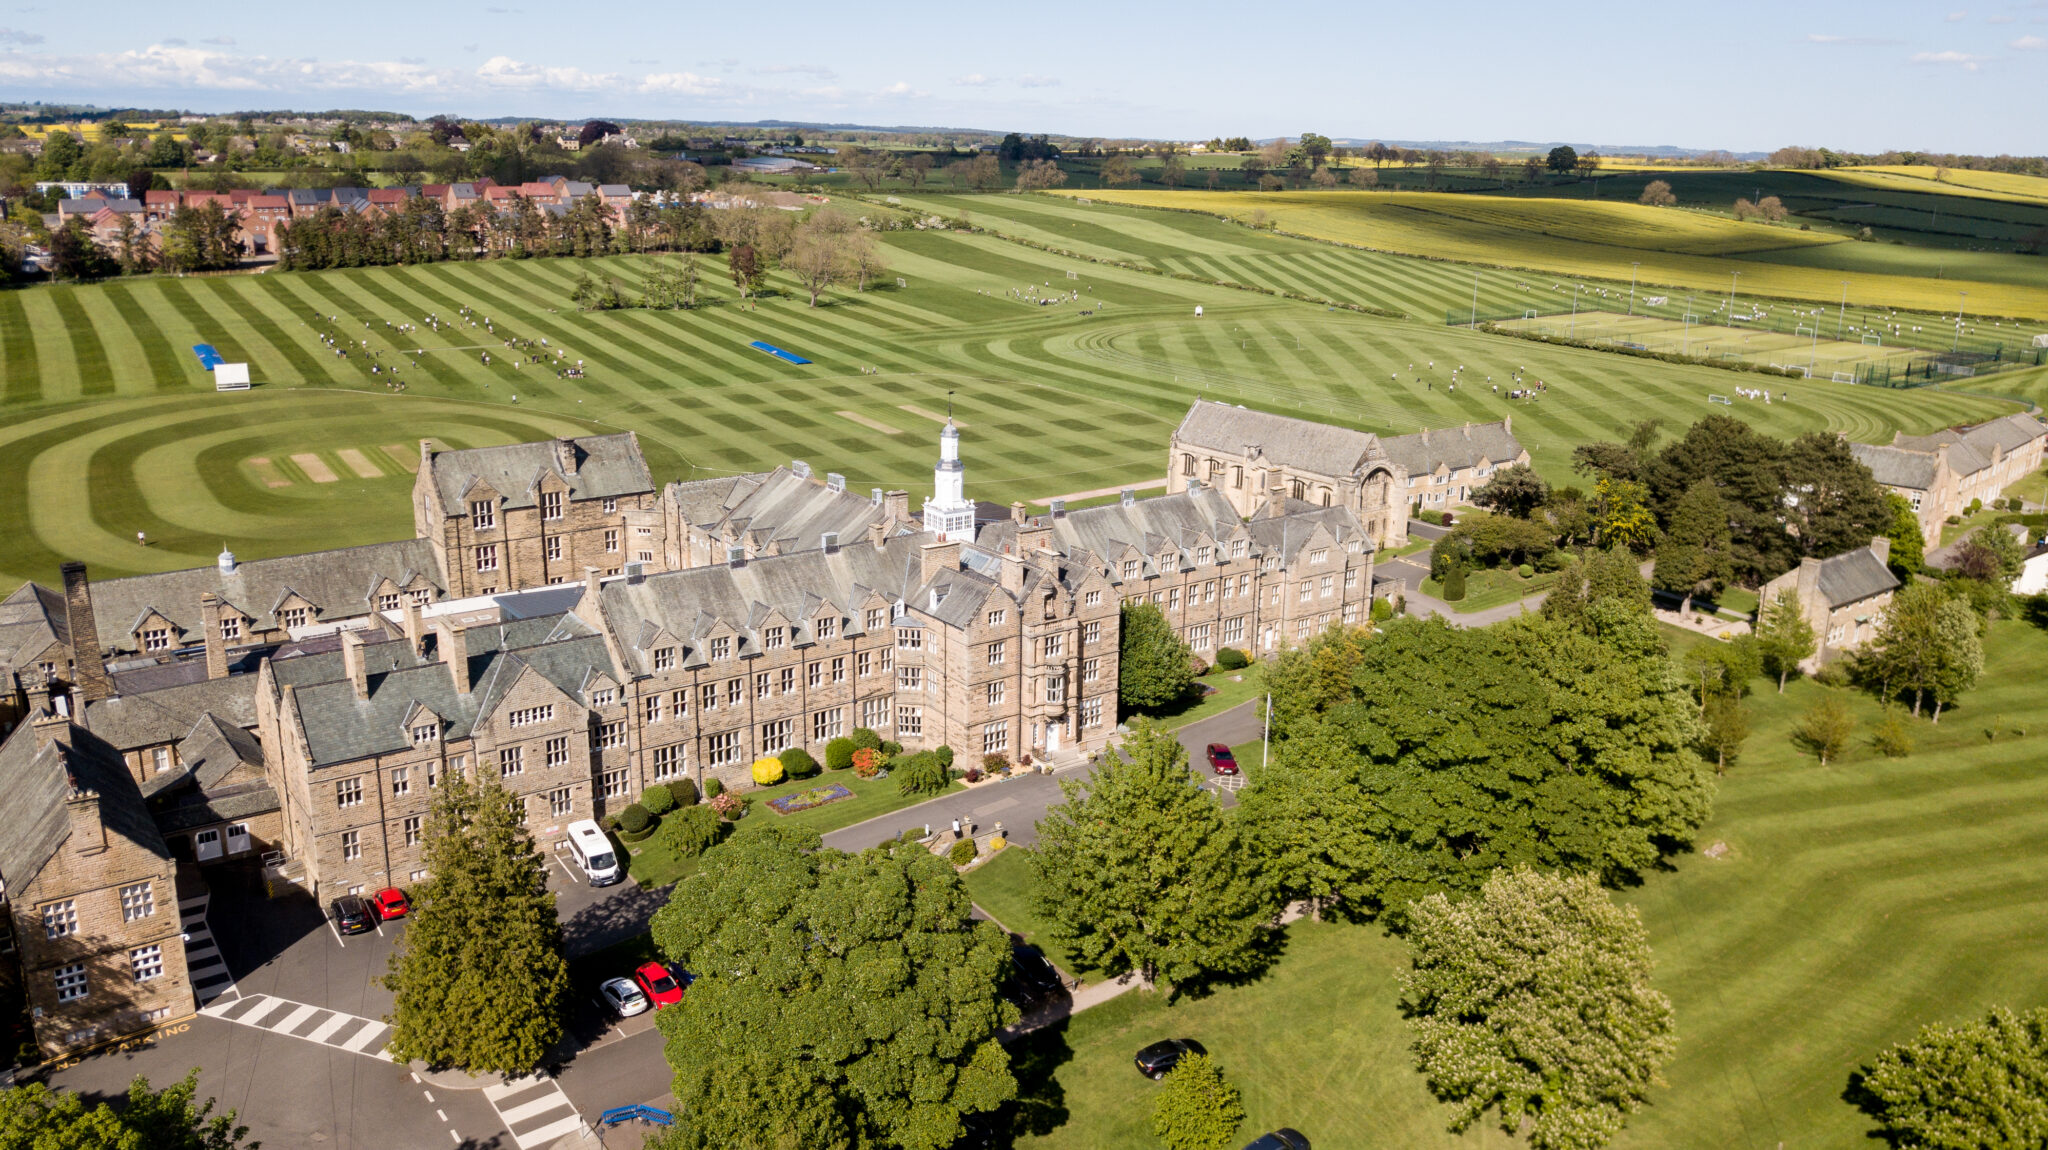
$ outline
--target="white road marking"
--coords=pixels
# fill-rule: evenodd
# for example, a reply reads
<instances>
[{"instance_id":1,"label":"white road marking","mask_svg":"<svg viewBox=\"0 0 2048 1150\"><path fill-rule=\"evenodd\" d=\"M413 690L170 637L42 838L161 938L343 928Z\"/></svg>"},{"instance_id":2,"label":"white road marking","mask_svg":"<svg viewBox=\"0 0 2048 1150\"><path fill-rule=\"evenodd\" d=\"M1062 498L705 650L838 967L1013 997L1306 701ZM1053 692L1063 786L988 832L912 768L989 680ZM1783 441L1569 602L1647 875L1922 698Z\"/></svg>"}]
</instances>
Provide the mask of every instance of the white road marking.
<instances>
[{"instance_id":1,"label":"white road marking","mask_svg":"<svg viewBox=\"0 0 2048 1150\"><path fill-rule=\"evenodd\" d=\"M269 1028L282 1033L289 1033L315 1015L321 1012L322 1008L310 1005L301 1005L283 1020Z\"/></svg>"},{"instance_id":2,"label":"white road marking","mask_svg":"<svg viewBox=\"0 0 2048 1150\"><path fill-rule=\"evenodd\" d=\"M336 1032L354 1020L354 1016L338 1013L304 1036L308 1040L324 1044Z\"/></svg>"},{"instance_id":3,"label":"white road marking","mask_svg":"<svg viewBox=\"0 0 2048 1150\"><path fill-rule=\"evenodd\" d=\"M515 1139L523 1150L532 1147L545 1146L556 1140L580 1129L582 1125L580 1115L573 1113L566 1117L549 1125L517 1135Z\"/></svg>"},{"instance_id":4,"label":"white road marking","mask_svg":"<svg viewBox=\"0 0 2048 1150\"><path fill-rule=\"evenodd\" d=\"M447 1116L443 1110L437 1109L436 1112L438 1120L447 1121Z\"/></svg>"},{"instance_id":5,"label":"white road marking","mask_svg":"<svg viewBox=\"0 0 2048 1150\"><path fill-rule=\"evenodd\" d=\"M390 1027L384 1022L267 995L260 995L253 999L216 1002L202 1009L202 1013L220 1020L391 1062L393 1057L380 1044L377 1049L369 1049L374 1041L388 1037ZM332 1015L304 1034L290 1033L323 1012ZM264 1019L287 1007L293 1009L275 1023L266 1026ZM336 1041L338 1035L347 1035L346 1040Z\"/></svg>"},{"instance_id":6,"label":"white road marking","mask_svg":"<svg viewBox=\"0 0 2048 1150\"><path fill-rule=\"evenodd\" d=\"M234 1020L241 1024L253 1026L258 1025L261 1018L279 1007L287 1004L287 1000L266 997L258 1005L246 1013L239 1016Z\"/></svg>"},{"instance_id":7,"label":"white road marking","mask_svg":"<svg viewBox=\"0 0 2048 1150\"><path fill-rule=\"evenodd\" d=\"M340 1048L353 1052L360 1052L387 1026L383 1022L375 1020L368 1020L370 1024L347 1041L339 1044Z\"/></svg>"}]
</instances>

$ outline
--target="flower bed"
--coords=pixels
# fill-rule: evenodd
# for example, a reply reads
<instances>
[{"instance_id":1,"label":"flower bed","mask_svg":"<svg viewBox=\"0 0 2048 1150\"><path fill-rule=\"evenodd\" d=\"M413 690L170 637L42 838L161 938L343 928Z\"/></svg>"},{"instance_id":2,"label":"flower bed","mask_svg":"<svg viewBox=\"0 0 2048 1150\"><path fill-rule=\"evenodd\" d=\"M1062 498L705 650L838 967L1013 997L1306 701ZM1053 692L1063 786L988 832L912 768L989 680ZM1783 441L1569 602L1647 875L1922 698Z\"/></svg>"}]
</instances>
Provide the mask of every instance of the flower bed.
<instances>
[{"instance_id":1,"label":"flower bed","mask_svg":"<svg viewBox=\"0 0 2048 1150\"><path fill-rule=\"evenodd\" d=\"M816 808L831 803L855 797L854 792L842 784L831 784L785 795L770 801L767 805L778 813L785 815Z\"/></svg>"}]
</instances>

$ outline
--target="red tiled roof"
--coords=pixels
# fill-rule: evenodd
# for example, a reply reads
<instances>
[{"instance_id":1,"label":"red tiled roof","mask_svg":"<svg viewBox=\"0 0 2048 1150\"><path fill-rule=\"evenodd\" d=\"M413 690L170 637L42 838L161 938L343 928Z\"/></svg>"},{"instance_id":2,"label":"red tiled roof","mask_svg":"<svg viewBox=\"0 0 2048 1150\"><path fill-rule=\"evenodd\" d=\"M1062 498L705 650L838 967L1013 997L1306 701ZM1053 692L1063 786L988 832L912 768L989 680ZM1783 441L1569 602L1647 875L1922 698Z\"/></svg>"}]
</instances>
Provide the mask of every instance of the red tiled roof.
<instances>
[{"instance_id":1,"label":"red tiled roof","mask_svg":"<svg viewBox=\"0 0 2048 1150\"><path fill-rule=\"evenodd\" d=\"M557 194L556 186L550 182L537 181L525 183L519 186L519 192L528 198L552 197Z\"/></svg>"},{"instance_id":2,"label":"red tiled roof","mask_svg":"<svg viewBox=\"0 0 2048 1150\"><path fill-rule=\"evenodd\" d=\"M444 184L428 184L421 187L420 192L423 197L439 199L445 198L450 189L450 185Z\"/></svg>"},{"instance_id":3,"label":"red tiled roof","mask_svg":"<svg viewBox=\"0 0 2048 1150\"><path fill-rule=\"evenodd\" d=\"M492 186L484 189L486 199L493 200L509 200L520 196L521 190L516 187L508 187Z\"/></svg>"},{"instance_id":4,"label":"red tiled roof","mask_svg":"<svg viewBox=\"0 0 2048 1150\"><path fill-rule=\"evenodd\" d=\"M387 189L370 189L367 194L369 202L377 204L388 204L403 203L407 197L403 189L389 188Z\"/></svg>"},{"instance_id":5,"label":"red tiled roof","mask_svg":"<svg viewBox=\"0 0 2048 1150\"><path fill-rule=\"evenodd\" d=\"M281 195L258 195L252 197L248 202L248 207L262 209L289 209L289 198Z\"/></svg>"},{"instance_id":6,"label":"red tiled roof","mask_svg":"<svg viewBox=\"0 0 2048 1150\"><path fill-rule=\"evenodd\" d=\"M174 206L179 203L179 192L171 190L147 190L144 196L144 204L149 205L157 205L162 204Z\"/></svg>"}]
</instances>

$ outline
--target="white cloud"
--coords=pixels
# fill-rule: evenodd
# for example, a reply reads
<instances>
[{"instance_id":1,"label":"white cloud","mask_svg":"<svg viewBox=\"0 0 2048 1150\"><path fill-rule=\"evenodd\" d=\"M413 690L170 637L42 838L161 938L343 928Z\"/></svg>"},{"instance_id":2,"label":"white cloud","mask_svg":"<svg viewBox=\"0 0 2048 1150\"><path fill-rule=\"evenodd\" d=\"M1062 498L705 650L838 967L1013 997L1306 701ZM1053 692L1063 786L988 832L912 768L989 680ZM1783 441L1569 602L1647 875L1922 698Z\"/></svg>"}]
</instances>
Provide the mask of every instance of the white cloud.
<instances>
[{"instance_id":1,"label":"white cloud","mask_svg":"<svg viewBox=\"0 0 2048 1150\"><path fill-rule=\"evenodd\" d=\"M42 35L6 27L0 27L0 44L32 45L42 43L44 39Z\"/></svg>"},{"instance_id":2,"label":"white cloud","mask_svg":"<svg viewBox=\"0 0 2048 1150\"><path fill-rule=\"evenodd\" d=\"M1961 22L1967 19L1968 14L1966 10L1958 10L1949 13L1945 18L1945 22L1952 23L1956 23Z\"/></svg>"},{"instance_id":3,"label":"white cloud","mask_svg":"<svg viewBox=\"0 0 2048 1150\"><path fill-rule=\"evenodd\" d=\"M2041 51L2048 50L2048 39L2033 35L2027 35L2011 42L2010 46L2014 49L2025 51Z\"/></svg>"},{"instance_id":4,"label":"white cloud","mask_svg":"<svg viewBox=\"0 0 2048 1150\"><path fill-rule=\"evenodd\" d=\"M1985 58L1953 50L1945 50L1938 52L1925 52L1915 53L1911 58L1911 63L1922 64L1957 65L1968 71L1977 71Z\"/></svg>"},{"instance_id":5,"label":"white cloud","mask_svg":"<svg viewBox=\"0 0 2048 1150\"><path fill-rule=\"evenodd\" d=\"M1058 78L1050 77L1044 77L1028 74L1018 76L1016 82L1020 87L1031 88L1046 88L1059 86L1061 82Z\"/></svg>"},{"instance_id":6,"label":"white cloud","mask_svg":"<svg viewBox=\"0 0 2048 1150\"><path fill-rule=\"evenodd\" d=\"M882 88L878 94L886 96L921 96L925 93L915 91L909 83L903 80Z\"/></svg>"},{"instance_id":7,"label":"white cloud","mask_svg":"<svg viewBox=\"0 0 2048 1150\"><path fill-rule=\"evenodd\" d=\"M979 87L988 85L992 82L989 77L979 73L973 73L968 75L956 78L953 83L959 86Z\"/></svg>"},{"instance_id":8,"label":"white cloud","mask_svg":"<svg viewBox=\"0 0 2048 1150\"><path fill-rule=\"evenodd\" d=\"M1902 43L1902 41L1887 38L1825 34L1809 34L1806 39L1808 43L1819 45L1856 47L1891 46Z\"/></svg>"},{"instance_id":9,"label":"white cloud","mask_svg":"<svg viewBox=\"0 0 2048 1150\"><path fill-rule=\"evenodd\" d=\"M618 82L618 76L608 73L592 73L573 67L553 67L528 63L503 56L493 56L476 70L475 76L489 86L507 88L557 90L589 90L612 86Z\"/></svg>"},{"instance_id":10,"label":"white cloud","mask_svg":"<svg viewBox=\"0 0 2048 1150\"><path fill-rule=\"evenodd\" d=\"M645 75L640 81L636 89L642 93L701 96L718 94L723 91L723 81L698 75L690 72L668 72Z\"/></svg>"},{"instance_id":11,"label":"white cloud","mask_svg":"<svg viewBox=\"0 0 2048 1150\"><path fill-rule=\"evenodd\" d=\"M827 66L819 64L770 64L756 70L764 74L807 74L829 79L836 74Z\"/></svg>"}]
</instances>

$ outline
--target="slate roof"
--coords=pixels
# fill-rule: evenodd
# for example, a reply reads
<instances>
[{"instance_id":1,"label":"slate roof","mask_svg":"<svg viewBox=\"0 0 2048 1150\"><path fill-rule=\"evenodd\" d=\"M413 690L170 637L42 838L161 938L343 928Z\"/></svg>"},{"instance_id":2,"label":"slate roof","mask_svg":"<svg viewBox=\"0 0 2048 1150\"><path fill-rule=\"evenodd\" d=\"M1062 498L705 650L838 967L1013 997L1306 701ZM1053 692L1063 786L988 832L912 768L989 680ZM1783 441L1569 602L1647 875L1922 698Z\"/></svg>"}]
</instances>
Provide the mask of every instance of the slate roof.
<instances>
[{"instance_id":1,"label":"slate roof","mask_svg":"<svg viewBox=\"0 0 2048 1150\"><path fill-rule=\"evenodd\" d=\"M1511 433L1508 422L1504 420L1455 428L1427 430L1409 435L1383 438L1380 442L1385 451L1411 475L1432 474L1441 467L1452 472L1482 465L1503 466L1525 458L1526 450Z\"/></svg>"},{"instance_id":2,"label":"slate roof","mask_svg":"<svg viewBox=\"0 0 2048 1150\"><path fill-rule=\"evenodd\" d=\"M253 727L257 721L255 698L257 676L244 674L218 679L202 679L195 683L137 694L126 694L89 703L80 717L84 726L116 749L124 751L175 742L185 737L202 718L210 714L239 727Z\"/></svg>"},{"instance_id":3,"label":"slate roof","mask_svg":"<svg viewBox=\"0 0 2048 1150\"><path fill-rule=\"evenodd\" d=\"M1241 535L1248 539L1248 558L1256 559L1273 553L1289 564L1319 525L1339 545L1355 542L1368 551L1373 545L1352 511L1289 499L1283 502L1284 515L1241 520L1222 493L1211 487L1196 487L1182 493L1072 511L1059 518L1035 517L1033 524L1051 526L1056 549L1069 560L1090 566L1120 580L1122 560L1133 548L1142 559L1141 573L1158 574L1159 555L1170 550L1175 569L1195 563L1195 550L1202 545L1223 545ZM977 536L977 544L993 552L1012 549L1019 525L1008 519L985 526Z\"/></svg>"},{"instance_id":4,"label":"slate roof","mask_svg":"<svg viewBox=\"0 0 2048 1150\"><path fill-rule=\"evenodd\" d=\"M1360 473L1367 462L1386 457L1379 437L1371 433L1243 408L1221 402L1197 400L1175 432L1174 442L1236 454L1245 453L1250 446L1257 446L1265 457L1282 464L1325 475L1350 475Z\"/></svg>"},{"instance_id":5,"label":"slate roof","mask_svg":"<svg viewBox=\"0 0 2048 1150\"><path fill-rule=\"evenodd\" d=\"M1936 459L1932 453L1909 450L1894 446L1864 444L1851 442L1848 446L1852 457L1866 466L1880 485L1919 491L1930 491L1935 483Z\"/></svg>"},{"instance_id":6,"label":"slate roof","mask_svg":"<svg viewBox=\"0 0 2048 1150\"><path fill-rule=\"evenodd\" d=\"M251 733L208 714L203 716L178 747L182 771L146 782L142 789L151 799L152 813L160 829L175 831L244 818L279 809L278 795L261 776L264 760L260 744ZM258 777L229 781L233 771L252 767ZM173 785L189 781L195 785L188 790Z\"/></svg>"},{"instance_id":7,"label":"slate roof","mask_svg":"<svg viewBox=\"0 0 2048 1150\"><path fill-rule=\"evenodd\" d=\"M1897 588L1901 584L1887 566L1869 547L1865 546L1822 561L1819 576L1819 589L1831 611Z\"/></svg>"},{"instance_id":8,"label":"slate roof","mask_svg":"<svg viewBox=\"0 0 2048 1150\"><path fill-rule=\"evenodd\" d=\"M2008 455L2030 442L2048 435L2048 424L2030 414L2009 415L1986 423L1960 429L1945 429L1926 436L1910 436L1895 434L1892 446L1905 451L1932 453L1940 446L1947 445L1950 465L1959 475L1967 476L1992 465L1994 453L2001 450Z\"/></svg>"},{"instance_id":9,"label":"slate roof","mask_svg":"<svg viewBox=\"0 0 2048 1150\"><path fill-rule=\"evenodd\" d=\"M571 500L615 497L650 492L656 488L633 432L612 435L576 437L571 441L581 457L575 476L564 474L557 458L555 440L433 453L426 465L439 490L443 508L463 508L466 493L479 478L504 498L507 508L536 507L538 483L544 475L556 475L566 482Z\"/></svg>"},{"instance_id":10,"label":"slate roof","mask_svg":"<svg viewBox=\"0 0 2048 1150\"><path fill-rule=\"evenodd\" d=\"M757 550L766 550L772 542L781 553L820 548L824 533L836 532L842 545L865 541L869 525L885 519L888 513L868 496L829 489L823 481L801 477L785 466L771 472L670 484L669 499L692 524L716 536L752 537Z\"/></svg>"},{"instance_id":11,"label":"slate roof","mask_svg":"<svg viewBox=\"0 0 2048 1150\"><path fill-rule=\"evenodd\" d=\"M195 642L203 637L200 595L210 591L266 629L277 627L274 611L291 592L320 608L315 621L361 616L371 610L374 590L386 577L402 588L421 575L439 592L446 592L432 548L425 540L405 540L238 563L232 573L213 566L91 582L91 591L101 647L124 651L135 651L137 640L131 631L152 609L182 628L184 641Z\"/></svg>"},{"instance_id":12,"label":"slate roof","mask_svg":"<svg viewBox=\"0 0 2048 1150\"><path fill-rule=\"evenodd\" d=\"M32 582L24 584L0 603L0 692L14 685L4 680L6 670L19 670L54 643L69 644L69 632L62 594Z\"/></svg>"},{"instance_id":13,"label":"slate roof","mask_svg":"<svg viewBox=\"0 0 2048 1150\"><path fill-rule=\"evenodd\" d=\"M0 805L0 881L10 893L21 891L35 878L71 834L64 800L73 788L98 792L102 820L109 838L126 838L165 860L170 855L126 767L114 750L87 731L68 723L50 744L40 748L32 723L22 723L0 747L0 793L7 797Z\"/></svg>"},{"instance_id":14,"label":"slate roof","mask_svg":"<svg viewBox=\"0 0 2048 1150\"><path fill-rule=\"evenodd\" d=\"M530 668L583 705L589 705L584 692L597 674L619 683L601 635L575 615L561 615L468 629L464 636L472 689L468 695L457 694L449 669L432 646L424 659L404 639L367 643L363 648L370 698L357 699L337 651L274 660L271 665L279 687L290 685L311 761L316 768L404 750L411 745L407 719L423 706L441 720L446 741L467 738L476 724L488 718L522 672Z\"/></svg>"}]
</instances>

